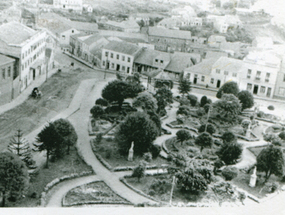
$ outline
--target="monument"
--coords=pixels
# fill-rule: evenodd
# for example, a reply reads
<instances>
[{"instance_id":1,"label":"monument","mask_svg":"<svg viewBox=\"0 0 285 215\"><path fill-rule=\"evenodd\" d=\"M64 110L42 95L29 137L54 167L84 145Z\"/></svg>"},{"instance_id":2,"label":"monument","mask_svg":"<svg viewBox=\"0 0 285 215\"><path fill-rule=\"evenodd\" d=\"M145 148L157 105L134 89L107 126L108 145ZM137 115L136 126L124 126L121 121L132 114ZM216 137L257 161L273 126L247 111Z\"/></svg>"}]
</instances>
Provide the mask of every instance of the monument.
<instances>
[{"instance_id":1,"label":"monument","mask_svg":"<svg viewBox=\"0 0 285 215\"><path fill-rule=\"evenodd\" d=\"M250 122L246 131L246 137L249 138L251 137L251 122Z\"/></svg>"},{"instance_id":2,"label":"monument","mask_svg":"<svg viewBox=\"0 0 285 215\"><path fill-rule=\"evenodd\" d=\"M131 144L131 148L129 149L128 160L129 161L133 161L133 157L134 149L133 151L134 143L133 141Z\"/></svg>"},{"instance_id":3,"label":"monument","mask_svg":"<svg viewBox=\"0 0 285 215\"><path fill-rule=\"evenodd\" d=\"M256 171L256 167L255 165L253 172L253 173L250 178L250 181L249 186L251 187L255 187L256 183L256 177L257 179Z\"/></svg>"}]
</instances>

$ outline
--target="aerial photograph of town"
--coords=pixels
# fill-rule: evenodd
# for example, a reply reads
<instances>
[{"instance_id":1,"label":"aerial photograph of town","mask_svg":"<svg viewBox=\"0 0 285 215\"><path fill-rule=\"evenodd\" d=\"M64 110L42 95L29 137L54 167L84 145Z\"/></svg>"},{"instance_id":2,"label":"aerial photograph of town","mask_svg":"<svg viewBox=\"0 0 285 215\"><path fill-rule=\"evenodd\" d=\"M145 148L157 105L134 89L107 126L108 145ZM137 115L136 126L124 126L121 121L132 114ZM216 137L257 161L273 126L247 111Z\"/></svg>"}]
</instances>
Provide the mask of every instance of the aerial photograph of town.
<instances>
[{"instance_id":1,"label":"aerial photograph of town","mask_svg":"<svg viewBox=\"0 0 285 215\"><path fill-rule=\"evenodd\" d=\"M1 210L28 208L92 209L93 213L100 208L137 210L141 208L176 212L181 209L187 213L201 209L208 214L218 209L228 214L243 210L243 214L285 214L285 0L280 0L0 0L0 204Z\"/></svg>"}]
</instances>

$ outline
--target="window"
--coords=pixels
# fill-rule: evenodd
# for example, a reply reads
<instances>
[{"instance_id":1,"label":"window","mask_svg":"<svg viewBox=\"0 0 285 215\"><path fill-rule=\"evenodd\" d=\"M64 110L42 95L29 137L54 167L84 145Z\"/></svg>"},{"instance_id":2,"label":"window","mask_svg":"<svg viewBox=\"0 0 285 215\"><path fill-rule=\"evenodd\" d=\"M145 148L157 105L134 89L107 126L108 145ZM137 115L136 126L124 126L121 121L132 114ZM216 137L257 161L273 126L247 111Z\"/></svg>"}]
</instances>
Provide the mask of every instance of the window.
<instances>
[{"instance_id":1,"label":"window","mask_svg":"<svg viewBox=\"0 0 285 215\"><path fill-rule=\"evenodd\" d=\"M220 69L216 69L216 73L219 74L220 74Z\"/></svg>"},{"instance_id":2,"label":"window","mask_svg":"<svg viewBox=\"0 0 285 215\"><path fill-rule=\"evenodd\" d=\"M248 83L247 86L247 90L250 91L252 90L252 84Z\"/></svg>"},{"instance_id":3,"label":"window","mask_svg":"<svg viewBox=\"0 0 285 215\"><path fill-rule=\"evenodd\" d=\"M8 67L8 77L11 77L11 67Z\"/></svg>"},{"instance_id":4,"label":"window","mask_svg":"<svg viewBox=\"0 0 285 215\"><path fill-rule=\"evenodd\" d=\"M5 79L6 78L5 75L5 69L2 69L2 78Z\"/></svg>"},{"instance_id":5,"label":"window","mask_svg":"<svg viewBox=\"0 0 285 215\"><path fill-rule=\"evenodd\" d=\"M158 63L158 59L155 59L155 62Z\"/></svg>"},{"instance_id":6,"label":"window","mask_svg":"<svg viewBox=\"0 0 285 215\"><path fill-rule=\"evenodd\" d=\"M72 30L72 33L74 33L74 30Z\"/></svg>"},{"instance_id":7,"label":"window","mask_svg":"<svg viewBox=\"0 0 285 215\"><path fill-rule=\"evenodd\" d=\"M228 71L224 71L224 75L228 75Z\"/></svg>"},{"instance_id":8,"label":"window","mask_svg":"<svg viewBox=\"0 0 285 215\"><path fill-rule=\"evenodd\" d=\"M122 66L122 71L125 71L125 66Z\"/></svg>"},{"instance_id":9,"label":"window","mask_svg":"<svg viewBox=\"0 0 285 215\"><path fill-rule=\"evenodd\" d=\"M105 61L103 61L102 65L105 66Z\"/></svg>"},{"instance_id":10,"label":"window","mask_svg":"<svg viewBox=\"0 0 285 215\"><path fill-rule=\"evenodd\" d=\"M188 73L187 72L186 79L190 80L188 79L190 79L190 75L192 74Z\"/></svg>"},{"instance_id":11,"label":"window","mask_svg":"<svg viewBox=\"0 0 285 215\"><path fill-rule=\"evenodd\" d=\"M237 77L237 73L233 73L233 77Z\"/></svg>"},{"instance_id":12,"label":"window","mask_svg":"<svg viewBox=\"0 0 285 215\"><path fill-rule=\"evenodd\" d=\"M248 69L247 78L250 79L251 77L251 69Z\"/></svg>"},{"instance_id":13,"label":"window","mask_svg":"<svg viewBox=\"0 0 285 215\"><path fill-rule=\"evenodd\" d=\"M266 78L269 78L270 77L270 73L266 73Z\"/></svg>"},{"instance_id":14,"label":"window","mask_svg":"<svg viewBox=\"0 0 285 215\"><path fill-rule=\"evenodd\" d=\"M265 79L265 82L269 82L269 79Z\"/></svg>"},{"instance_id":15,"label":"window","mask_svg":"<svg viewBox=\"0 0 285 215\"><path fill-rule=\"evenodd\" d=\"M202 82L204 82L205 78L205 76L202 76L201 79Z\"/></svg>"},{"instance_id":16,"label":"window","mask_svg":"<svg viewBox=\"0 0 285 215\"><path fill-rule=\"evenodd\" d=\"M117 59L119 59L119 54L117 54Z\"/></svg>"},{"instance_id":17,"label":"window","mask_svg":"<svg viewBox=\"0 0 285 215\"><path fill-rule=\"evenodd\" d=\"M108 57L109 52L105 52L105 56Z\"/></svg>"},{"instance_id":18,"label":"window","mask_svg":"<svg viewBox=\"0 0 285 215\"><path fill-rule=\"evenodd\" d=\"M125 61L125 56L122 56L122 61Z\"/></svg>"},{"instance_id":19,"label":"window","mask_svg":"<svg viewBox=\"0 0 285 215\"><path fill-rule=\"evenodd\" d=\"M130 67L127 67L127 73L131 72L130 71Z\"/></svg>"},{"instance_id":20,"label":"window","mask_svg":"<svg viewBox=\"0 0 285 215\"><path fill-rule=\"evenodd\" d=\"M283 77L283 82L285 82L285 73Z\"/></svg>"},{"instance_id":21,"label":"window","mask_svg":"<svg viewBox=\"0 0 285 215\"><path fill-rule=\"evenodd\" d=\"M215 83L214 82L214 78L211 78L211 84Z\"/></svg>"},{"instance_id":22,"label":"window","mask_svg":"<svg viewBox=\"0 0 285 215\"><path fill-rule=\"evenodd\" d=\"M265 93L266 86L265 88L265 86L261 86L260 91L260 93Z\"/></svg>"},{"instance_id":23,"label":"window","mask_svg":"<svg viewBox=\"0 0 285 215\"><path fill-rule=\"evenodd\" d=\"M62 39L65 40L65 35L62 35Z\"/></svg>"},{"instance_id":24,"label":"window","mask_svg":"<svg viewBox=\"0 0 285 215\"><path fill-rule=\"evenodd\" d=\"M130 62L130 57L128 57L128 62Z\"/></svg>"},{"instance_id":25,"label":"window","mask_svg":"<svg viewBox=\"0 0 285 215\"><path fill-rule=\"evenodd\" d=\"M278 94L281 95L285 95L285 88L281 88L280 86Z\"/></svg>"},{"instance_id":26,"label":"window","mask_svg":"<svg viewBox=\"0 0 285 215\"><path fill-rule=\"evenodd\" d=\"M114 68L114 63L112 63L112 68Z\"/></svg>"},{"instance_id":27,"label":"window","mask_svg":"<svg viewBox=\"0 0 285 215\"><path fill-rule=\"evenodd\" d=\"M160 63L163 64L163 60L160 60Z\"/></svg>"},{"instance_id":28,"label":"window","mask_svg":"<svg viewBox=\"0 0 285 215\"><path fill-rule=\"evenodd\" d=\"M257 71L256 76L260 76L261 75L261 71Z\"/></svg>"},{"instance_id":29,"label":"window","mask_svg":"<svg viewBox=\"0 0 285 215\"><path fill-rule=\"evenodd\" d=\"M22 59L24 59L24 52L22 55ZM284 78L285 80L285 75Z\"/></svg>"},{"instance_id":30,"label":"window","mask_svg":"<svg viewBox=\"0 0 285 215\"><path fill-rule=\"evenodd\" d=\"M146 66L144 66L144 71L146 72L148 67Z\"/></svg>"},{"instance_id":31,"label":"window","mask_svg":"<svg viewBox=\"0 0 285 215\"><path fill-rule=\"evenodd\" d=\"M113 53L111 53L111 58L113 58Z\"/></svg>"}]
</instances>

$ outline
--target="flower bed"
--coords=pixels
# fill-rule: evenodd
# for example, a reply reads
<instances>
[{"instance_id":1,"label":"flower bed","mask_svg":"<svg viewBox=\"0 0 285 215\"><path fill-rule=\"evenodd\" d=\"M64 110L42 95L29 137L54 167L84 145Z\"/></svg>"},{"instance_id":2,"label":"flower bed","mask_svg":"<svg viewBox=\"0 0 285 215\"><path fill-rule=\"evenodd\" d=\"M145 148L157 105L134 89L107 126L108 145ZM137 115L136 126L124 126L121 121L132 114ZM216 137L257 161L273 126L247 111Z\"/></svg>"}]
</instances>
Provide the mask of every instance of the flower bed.
<instances>
[{"instance_id":1,"label":"flower bed","mask_svg":"<svg viewBox=\"0 0 285 215\"><path fill-rule=\"evenodd\" d=\"M43 208L45 206L46 202L46 196L49 191L50 190L56 185L60 183L61 182L71 179L75 179L76 178L91 175L95 173L92 171L86 171L88 172L76 173L75 173L57 178L53 180L45 186L44 190L45 191L41 193L40 204Z\"/></svg>"},{"instance_id":2,"label":"flower bed","mask_svg":"<svg viewBox=\"0 0 285 215\"><path fill-rule=\"evenodd\" d=\"M107 128L101 128L103 127L98 128L98 131L94 131L94 129L92 125L92 120L94 120L90 115L88 125L88 130L89 136L94 136L98 134L99 133L107 134L110 131L118 124L115 123L111 125Z\"/></svg>"},{"instance_id":3,"label":"flower bed","mask_svg":"<svg viewBox=\"0 0 285 215\"><path fill-rule=\"evenodd\" d=\"M118 204L131 205L131 203L127 200L120 196L111 189L107 184L102 181L96 181L98 182L93 182L76 187L70 190L64 197L62 201L62 206L66 207L77 206L75 205L97 204Z\"/></svg>"}]
</instances>

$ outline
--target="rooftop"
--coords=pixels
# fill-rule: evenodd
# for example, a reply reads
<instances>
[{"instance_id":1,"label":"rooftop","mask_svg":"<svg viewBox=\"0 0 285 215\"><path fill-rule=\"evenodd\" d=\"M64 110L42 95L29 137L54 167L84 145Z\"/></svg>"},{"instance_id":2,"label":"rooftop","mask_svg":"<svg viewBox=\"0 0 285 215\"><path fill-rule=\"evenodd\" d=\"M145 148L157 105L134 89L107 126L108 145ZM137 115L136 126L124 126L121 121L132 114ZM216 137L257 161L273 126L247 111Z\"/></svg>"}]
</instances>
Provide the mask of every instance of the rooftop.
<instances>
[{"instance_id":1,"label":"rooftop","mask_svg":"<svg viewBox=\"0 0 285 215\"><path fill-rule=\"evenodd\" d=\"M145 65L153 66L153 62L154 58L158 56L160 53L159 51L148 49L143 49L143 50L140 54L135 60L134 62L137 63Z\"/></svg>"},{"instance_id":2,"label":"rooftop","mask_svg":"<svg viewBox=\"0 0 285 215\"><path fill-rule=\"evenodd\" d=\"M221 57L214 63L213 68L216 69L220 69L230 71L237 71L243 66L244 62L241 60L236 59L232 58L225 57Z\"/></svg>"},{"instance_id":3,"label":"rooftop","mask_svg":"<svg viewBox=\"0 0 285 215\"><path fill-rule=\"evenodd\" d=\"M149 31L148 34L152 36L166 37L173 38L182 39L186 39L190 40L191 38L191 33L190 31L174 30L167 29L156 27L149 27Z\"/></svg>"},{"instance_id":4,"label":"rooftop","mask_svg":"<svg viewBox=\"0 0 285 215\"><path fill-rule=\"evenodd\" d=\"M0 66L3 65L7 64L8 63L14 62L15 60L14 59L1 54L0 55Z\"/></svg>"},{"instance_id":5,"label":"rooftop","mask_svg":"<svg viewBox=\"0 0 285 215\"><path fill-rule=\"evenodd\" d=\"M185 72L189 72L205 74L206 76L206 74L210 74L212 69L212 67L215 63L218 60L215 58L209 58L211 59L206 59L202 61L202 62L195 65L191 67L184 69Z\"/></svg>"},{"instance_id":6,"label":"rooftop","mask_svg":"<svg viewBox=\"0 0 285 215\"><path fill-rule=\"evenodd\" d=\"M98 25L95 23L84 22L74 21L68 21L70 20L66 21L66 25L67 24L74 28L78 30L91 31L97 31L98 29Z\"/></svg>"},{"instance_id":7,"label":"rooftop","mask_svg":"<svg viewBox=\"0 0 285 215\"><path fill-rule=\"evenodd\" d=\"M37 33L38 32L18 22L15 22L13 21L8 23L0 25L0 32L1 32L0 36L0 40L1 40L8 44L14 44L19 45L29 39Z\"/></svg>"},{"instance_id":8,"label":"rooftop","mask_svg":"<svg viewBox=\"0 0 285 215\"><path fill-rule=\"evenodd\" d=\"M205 58L208 59L213 58L217 59L223 56L226 57L228 56L228 54L224 52L219 52L211 51L207 51L206 56Z\"/></svg>"},{"instance_id":9,"label":"rooftop","mask_svg":"<svg viewBox=\"0 0 285 215\"><path fill-rule=\"evenodd\" d=\"M140 48L139 46L129 43L125 42L112 41L104 47L105 49L113 51L130 55L134 55Z\"/></svg>"}]
</instances>

